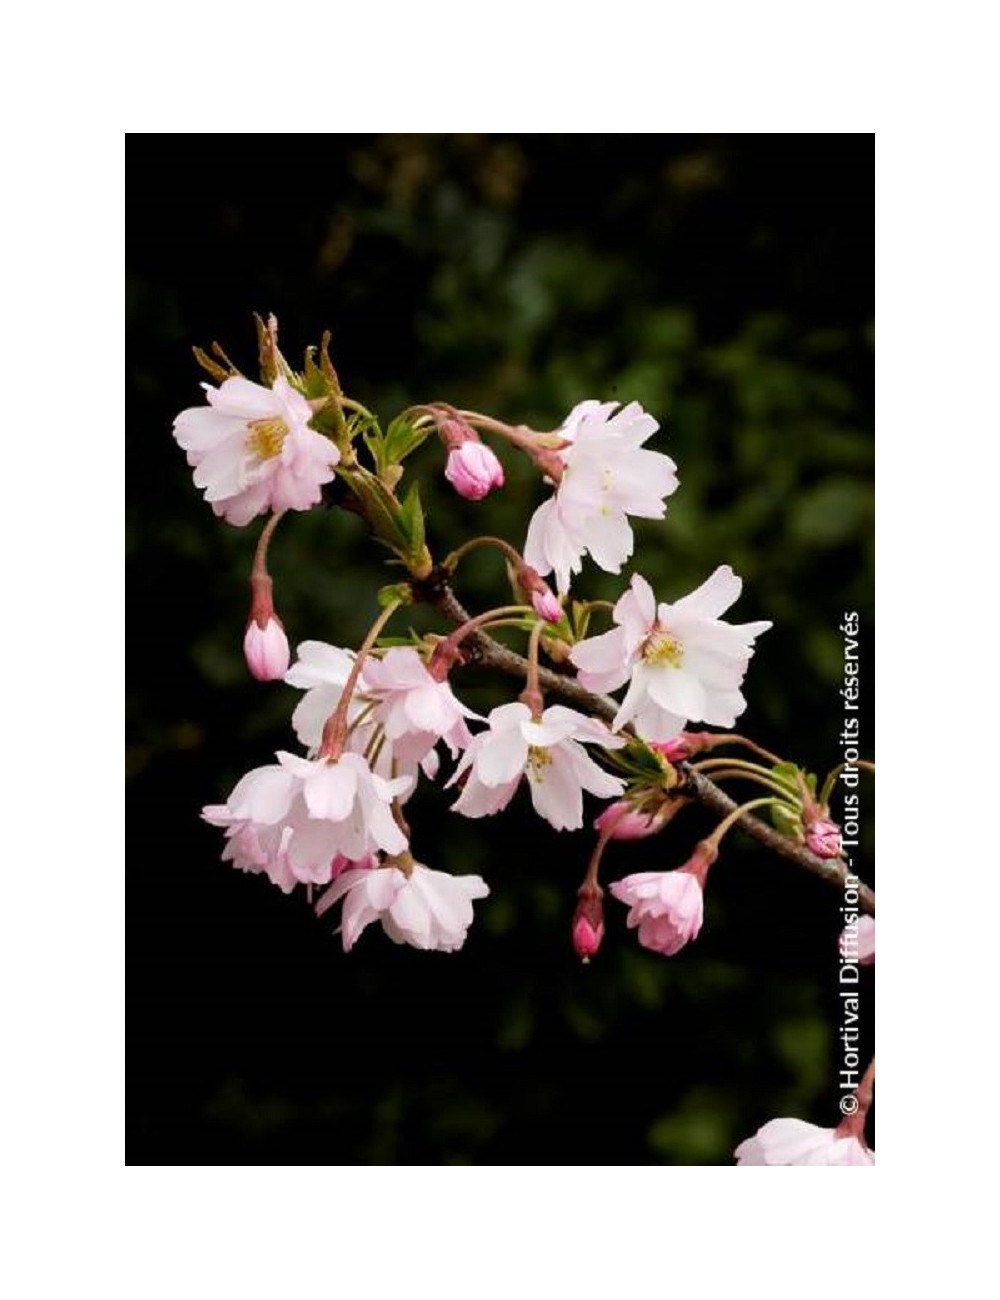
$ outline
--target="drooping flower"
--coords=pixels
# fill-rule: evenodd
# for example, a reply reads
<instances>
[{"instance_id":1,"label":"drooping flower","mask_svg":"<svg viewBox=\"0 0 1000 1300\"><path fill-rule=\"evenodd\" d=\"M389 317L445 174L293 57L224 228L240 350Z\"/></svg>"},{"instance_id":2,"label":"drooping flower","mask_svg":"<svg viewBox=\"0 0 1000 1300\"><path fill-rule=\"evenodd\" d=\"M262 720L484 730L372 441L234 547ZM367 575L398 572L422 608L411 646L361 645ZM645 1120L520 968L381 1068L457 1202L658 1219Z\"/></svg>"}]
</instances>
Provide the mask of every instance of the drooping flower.
<instances>
[{"instance_id":1,"label":"drooping flower","mask_svg":"<svg viewBox=\"0 0 1000 1300\"><path fill-rule=\"evenodd\" d=\"M868 916L860 916L855 925L847 925L840 936L839 948L842 955L849 961L855 961L863 965L872 965L875 961L875 919Z\"/></svg>"},{"instance_id":2,"label":"drooping flower","mask_svg":"<svg viewBox=\"0 0 1000 1300\"><path fill-rule=\"evenodd\" d=\"M374 774L363 756L347 751L335 762L315 761L279 751L277 764L254 769L239 781L225 804L204 808L204 819L227 830L227 857L244 870L265 870L283 889L292 880L309 884L325 884L331 880L338 855L358 863L380 850L391 854L405 851L408 842L390 812L392 800L409 792L413 782L409 776L388 780Z\"/></svg>"},{"instance_id":3,"label":"drooping flower","mask_svg":"<svg viewBox=\"0 0 1000 1300\"><path fill-rule=\"evenodd\" d=\"M480 719L479 715L466 708L455 696L447 680L437 680L429 671L414 647L392 647L380 658L369 658L364 665L364 696L378 702L374 716L381 723L397 757L403 762L416 763L424 759L439 739L444 739L453 757L468 745L472 737L465 722L466 718Z\"/></svg>"},{"instance_id":4,"label":"drooping flower","mask_svg":"<svg viewBox=\"0 0 1000 1300\"><path fill-rule=\"evenodd\" d=\"M692 871L681 868L673 871L636 873L611 884L609 888L613 896L631 907L626 921L629 928L638 928L639 943L648 949L671 957L699 934L703 919L703 885Z\"/></svg>"},{"instance_id":5,"label":"drooping flower","mask_svg":"<svg viewBox=\"0 0 1000 1300\"><path fill-rule=\"evenodd\" d=\"M552 496L538 508L531 519L523 558L542 575L555 571L559 592L568 592L571 574L580 572L583 556L589 553L600 569L617 574L633 551L634 539L628 516L661 520L667 511L663 500L678 487L675 463L664 454L647 450L642 446L660 426L635 402L615 411L616 404L587 401L574 408L558 433L567 445L557 452L563 470Z\"/></svg>"},{"instance_id":6,"label":"drooping flower","mask_svg":"<svg viewBox=\"0 0 1000 1300\"><path fill-rule=\"evenodd\" d=\"M729 566L721 566L695 591L673 603L657 603L648 581L634 574L629 589L614 606L615 629L575 645L571 656L583 686L601 692L615 690L630 679L629 688L612 724L617 729L632 720L639 734L650 741L667 741L678 735L688 720L701 720L720 727L731 727L747 706L740 690L756 637L772 626L767 620L732 626L719 618L739 597L743 584Z\"/></svg>"},{"instance_id":7,"label":"drooping flower","mask_svg":"<svg viewBox=\"0 0 1000 1300\"><path fill-rule=\"evenodd\" d=\"M332 479L341 454L333 442L308 426L313 412L307 400L280 375L269 389L236 375L215 388L204 384L208 407L187 408L174 421L174 436L195 469L194 480L217 515L240 527L267 510L305 510L321 501L321 486Z\"/></svg>"},{"instance_id":8,"label":"drooping flower","mask_svg":"<svg viewBox=\"0 0 1000 1300\"><path fill-rule=\"evenodd\" d=\"M244 654L250 672L259 681L281 680L288 670L290 658L289 644L281 622L273 615L262 628L252 617L248 623L244 640Z\"/></svg>"},{"instance_id":9,"label":"drooping flower","mask_svg":"<svg viewBox=\"0 0 1000 1300\"><path fill-rule=\"evenodd\" d=\"M503 467L495 453L481 441L475 431L460 421L444 420L441 425L441 437L449 451L445 473L446 478L461 496L474 501L482 500L492 489L503 487L505 480Z\"/></svg>"},{"instance_id":10,"label":"drooping flower","mask_svg":"<svg viewBox=\"0 0 1000 1300\"><path fill-rule=\"evenodd\" d=\"M527 778L534 809L557 829L579 829L583 823L583 789L603 798L620 794L624 783L601 769L587 754L582 745L595 744L608 748L619 748L625 742L611 734L602 723L564 706L551 706L535 721L528 706L519 702L495 707L488 716L488 729L472 739L448 785L454 785L465 773L469 775L453 810L474 818L491 815L508 806L523 776Z\"/></svg>"},{"instance_id":11,"label":"drooping flower","mask_svg":"<svg viewBox=\"0 0 1000 1300\"><path fill-rule=\"evenodd\" d=\"M344 950L349 951L367 926L377 919L392 940L425 950L454 951L462 947L473 918L472 900L485 897L490 893L487 884L477 875L456 876L430 869L416 862L408 862L405 872L399 865L387 864L372 870L345 870L319 901L316 910L320 915L343 897L341 932Z\"/></svg>"},{"instance_id":12,"label":"drooping flower","mask_svg":"<svg viewBox=\"0 0 1000 1300\"><path fill-rule=\"evenodd\" d=\"M804 1165L875 1165L874 1156L868 1147L856 1136L839 1134L837 1130L820 1127L795 1118L777 1118L766 1123L755 1135L741 1143L734 1152L738 1165L764 1165L781 1166Z\"/></svg>"}]
</instances>

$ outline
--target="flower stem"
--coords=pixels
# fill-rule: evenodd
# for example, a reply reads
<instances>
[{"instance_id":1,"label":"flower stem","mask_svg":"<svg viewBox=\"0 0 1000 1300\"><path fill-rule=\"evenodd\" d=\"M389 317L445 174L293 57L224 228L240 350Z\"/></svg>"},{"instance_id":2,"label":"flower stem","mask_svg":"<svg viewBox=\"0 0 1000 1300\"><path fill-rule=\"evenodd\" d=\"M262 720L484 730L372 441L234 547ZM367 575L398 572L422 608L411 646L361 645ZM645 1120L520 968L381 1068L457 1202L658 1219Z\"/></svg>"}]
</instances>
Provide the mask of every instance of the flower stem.
<instances>
[{"instance_id":1,"label":"flower stem","mask_svg":"<svg viewBox=\"0 0 1000 1300\"><path fill-rule=\"evenodd\" d=\"M494 608L467 620L436 646L428 666L428 671L438 680L443 680L457 655L459 646L464 638L487 624L491 624L512 615L528 615L534 612L529 605L509 605Z\"/></svg>"},{"instance_id":2,"label":"flower stem","mask_svg":"<svg viewBox=\"0 0 1000 1300\"><path fill-rule=\"evenodd\" d=\"M524 563L523 557L512 545L499 537L489 536L482 536L471 539L451 552L443 561L440 568L448 572L453 571L464 556L476 548L485 547L492 547L502 552L507 559L517 568L523 567Z\"/></svg>"},{"instance_id":3,"label":"flower stem","mask_svg":"<svg viewBox=\"0 0 1000 1300\"><path fill-rule=\"evenodd\" d=\"M772 806L783 802L777 798L769 797L752 800L738 807L728 814L703 843L717 850L722 838L740 817L754 809L766 806Z\"/></svg>"},{"instance_id":4,"label":"flower stem","mask_svg":"<svg viewBox=\"0 0 1000 1300\"><path fill-rule=\"evenodd\" d=\"M691 765L695 769L706 772L723 768L730 769L738 769L754 776L766 778L789 793L798 797L801 793L798 786L790 780L760 765L728 756L720 756L707 759Z\"/></svg>"},{"instance_id":5,"label":"flower stem","mask_svg":"<svg viewBox=\"0 0 1000 1300\"><path fill-rule=\"evenodd\" d=\"M865 760L858 760L853 763L843 762L832 769L825 779L819 797L819 803L825 807L827 806L837 778L841 772L849 768L863 768L875 774L875 764Z\"/></svg>"},{"instance_id":6,"label":"flower stem","mask_svg":"<svg viewBox=\"0 0 1000 1300\"><path fill-rule=\"evenodd\" d=\"M539 683L539 649L541 636L545 626L543 620L538 620L533 626L530 634L527 657L528 661L528 670L525 689L521 696L521 700L528 705L535 721L541 716L544 706L544 700Z\"/></svg>"},{"instance_id":7,"label":"flower stem","mask_svg":"<svg viewBox=\"0 0 1000 1300\"><path fill-rule=\"evenodd\" d=\"M748 737L738 734L732 734L723 742L741 745L773 764L779 764L784 761L778 756L770 752Z\"/></svg>"},{"instance_id":8,"label":"flower stem","mask_svg":"<svg viewBox=\"0 0 1000 1300\"><path fill-rule=\"evenodd\" d=\"M257 581L263 579L270 581L267 566L267 556L270 543L278 524L286 512L282 510L272 514L262 529L256 548L251 575L251 581Z\"/></svg>"},{"instance_id":9,"label":"flower stem","mask_svg":"<svg viewBox=\"0 0 1000 1300\"><path fill-rule=\"evenodd\" d=\"M341 694L337 707L327 720L323 729L319 758L334 762L339 757L347 736L347 715L351 700L365 661L383 628L403 602L399 600L393 600L382 611L371 627L357 654Z\"/></svg>"},{"instance_id":10,"label":"flower stem","mask_svg":"<svg viewBox=\"0 0 1000 1300\"><path fill-rule=\"evenodd\" d=\"M354 411L363 415L377 423L377 418L369 409L359 402L354 399L349 398L340 394L334 394L333 399L341 406Z\"/></svg>"},{"instance_id":11,"label":"flower stem","mask_svg":"<svg viewBox=\"0 0 1000 1300\"><path fill-rule=\"evenodd\" d=\"M607 845L611 838L618 823L632 810L626 804L608 823L601 831L595 845L584 876L583 887L590 887L597 886L600 863Z\"/></svg>"},{"instance_id":12,"label":"flower stem","mask_svg":"<svg viewBox=\"0 0 1000 1300\"><path fill-rule=\"evenodd\" d=\"M785 786L767 776L756 774L737 767L726 767L722 770L712 770L712 780L716 782L732 779L741 779L749 782L753 782L771 790L783 798L790 808L794 808L797 813L801 811L800 804L790 797L792 792Z\"/></svg>"},{"instance_id":13,"label":"flower stem","mask_svg":"<svg viewBox=\"0 0 1000 1300\"><path fill-rule=\"evenodd\" d=\"M522 425L516 427L477 412L463 410L456 413L459 418L476 428L496 434L504 438L517 448L527 453L535 462L539 469L556 483L560 481L565 467L554 446L546 446L541 440L558 438L558 431L540 433Z\"/></svg>"}]
</instances>

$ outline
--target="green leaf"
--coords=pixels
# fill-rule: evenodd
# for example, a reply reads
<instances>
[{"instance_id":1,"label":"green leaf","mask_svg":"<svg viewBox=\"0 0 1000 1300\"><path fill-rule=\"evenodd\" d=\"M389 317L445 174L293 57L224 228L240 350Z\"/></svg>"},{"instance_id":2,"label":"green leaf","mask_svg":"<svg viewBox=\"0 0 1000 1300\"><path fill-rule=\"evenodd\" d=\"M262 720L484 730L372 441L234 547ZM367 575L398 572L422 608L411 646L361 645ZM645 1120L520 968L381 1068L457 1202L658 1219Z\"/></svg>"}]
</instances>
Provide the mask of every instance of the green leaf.
<instances>
[{"instance_id":1,"label":"green leaf","mask_svg":"<svg viewBox=\"0 0 1000 1300\"><path fill-rule=\"evenodd\" d=\"M399 464L423 443L434 430L433 423L418 427L406 416L398 416L390 424L385 435L383 452L387 466Z\"/></svg>"}]
</instances>

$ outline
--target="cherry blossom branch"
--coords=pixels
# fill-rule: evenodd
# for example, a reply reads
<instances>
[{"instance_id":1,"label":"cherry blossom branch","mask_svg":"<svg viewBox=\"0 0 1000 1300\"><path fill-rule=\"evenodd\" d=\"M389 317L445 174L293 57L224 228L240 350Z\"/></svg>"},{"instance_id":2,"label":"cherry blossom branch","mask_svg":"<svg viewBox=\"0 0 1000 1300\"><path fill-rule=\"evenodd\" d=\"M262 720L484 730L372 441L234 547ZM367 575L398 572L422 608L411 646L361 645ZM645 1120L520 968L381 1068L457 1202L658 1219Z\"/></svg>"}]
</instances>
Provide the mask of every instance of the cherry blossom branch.
<instances>
[{"instance_id":1,"label":"cherry blossom branch","mask_svg":"<svg viewBox=\"0 0 1000 1300\"><path fill-rule=\"evenodd\" d=\"M736 821L742 830L765 847L799 868L843 891L849 872L842 859L823 859L752 815L744 813ZM612 699L589 692L570 676L539 666L538 681L543 690L609 723L618 711ZM497 642L479 629L470 633L465 642L468 660L525 680L530 666L524 657ZM456 626L470 621L470 616L452 592L445 576L437 569L424 580L411 582L415 598L429 604ZM722 818L735 812L739 805L709 779L682 763L678 766L685 784L679 789ZM860 910L872 917L875 913L874 890L861 883L858 887Z\"/></svg>"}]
</instances>

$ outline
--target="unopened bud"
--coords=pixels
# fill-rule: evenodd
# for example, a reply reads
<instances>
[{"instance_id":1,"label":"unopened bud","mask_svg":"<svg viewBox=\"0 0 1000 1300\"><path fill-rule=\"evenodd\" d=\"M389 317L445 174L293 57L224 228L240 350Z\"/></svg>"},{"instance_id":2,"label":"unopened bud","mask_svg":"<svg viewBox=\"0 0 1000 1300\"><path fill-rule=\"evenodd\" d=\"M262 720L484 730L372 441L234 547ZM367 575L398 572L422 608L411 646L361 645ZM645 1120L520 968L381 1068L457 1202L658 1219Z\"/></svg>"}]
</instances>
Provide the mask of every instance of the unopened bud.
<instances>
[{"instance_id":1,"label":"unopened bud","mask_svg":"<svg viewBox=\"0 0 1000 1300\"><path fill-rule=\"evenodd\" d=\"M618 840L633 840L648 837L658 832L667 820L659 811L650 813L643 812L625 800L618 800L607 806L593 823L595 829L606 834L609 839Z\"/></svg>"},{"instance_id":2,"label":"unopened bud","mask_svg":"<svg viewBox=\"0 0 1000 1300\"><path fill-rule=\"evenodd\" d=\"M244 651L247 664L252 676L259 681L281 680L288 670L290 661L290 647L282 625L273 614L262 628L252 617L248 624L244 640Z\"/></svg>"},{"instance_id":3,"label":"unopened bud","mask_svg":"<svg viewBox=\"0 0 1000 1300\"><path fill-rule=\"evenodd\" d=\"M598 884L584 884L579 890L578 901L571 928L574 951L585 964L595 955L601 944L604 933L603 906L603 891Z\"/></svg>"},{"instance_id":4,"label":"unopened bud","mask_svg":"<svg viewBox=\"0 0 1000 1300\"><path fill-rule=\"evenodd\" d=\"M483 499L492 490L503 486L505 479L502 464L492 450L481 442L476 432L461 421L453 419L444 419L439 426L440 436L449 453L445 472L445 476L459 494L467 499L477 501Z\"/></svg>"},{"instance_id":5,"label":"unopened bud","mask_svg":"<svg viewBox=\"0 0 1000 1300\"><path fill-rule=\"evenodd\" d=\"M272 581L267 574L255 573L251 578L252 598L250 616L244 639L244 653L248 667L253 677L260 681L281 680L288 670L290 661L290 647L281 622L274 612L272 597Z\"/></svg>"},{"instance_id":6,"label":"unopened bud","mask_svg":"<svg viewBox=\"0 0 1000 1300\"><path fill-rule=\"evenodd\" d=\"M805 838L806 845L816 856L827 859L839 856L841 849L841 834L839 826L829 818L819 817L814 820L807 826Z\"/></svg>"},{"instance_id":7,"label":"unopened bud","mask_svg":"<svg viewBox=\"0 0 1000 1300\"><path fill-rule=\"evenodd\" d=\"M650 742L650 747L658 752L672 764L687 760L698 753L711 748L728 738L724 735L717 736L709 732L681 732L679 735L665 742Z\"/></svg>"}]
</instances>

